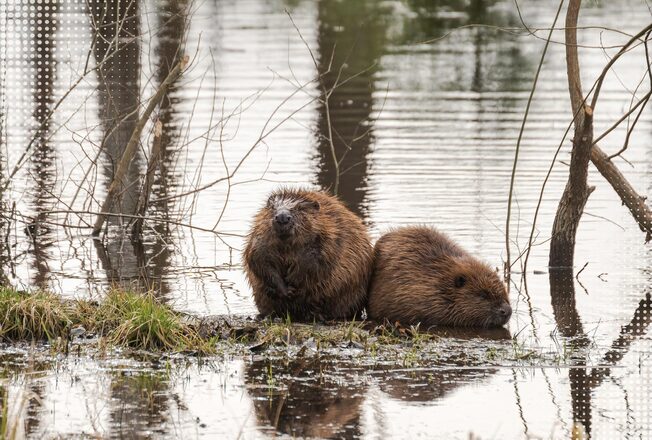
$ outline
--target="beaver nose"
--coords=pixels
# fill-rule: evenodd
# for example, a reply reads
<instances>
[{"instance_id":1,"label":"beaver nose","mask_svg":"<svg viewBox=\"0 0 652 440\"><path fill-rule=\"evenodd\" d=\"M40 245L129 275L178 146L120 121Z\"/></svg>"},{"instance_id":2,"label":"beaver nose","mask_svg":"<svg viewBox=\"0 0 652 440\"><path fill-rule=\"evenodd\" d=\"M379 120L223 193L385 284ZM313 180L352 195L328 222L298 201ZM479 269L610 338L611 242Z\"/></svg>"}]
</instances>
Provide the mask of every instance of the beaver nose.
<instances>
[{"instance_id":1,"label":"beaver nose","mask_svg":"<svg viewBox=\"0 0 652 440\"><path fill-rule=\"evenodd\" d=\"M275 222L279 224L280 225L286 225L290 222L291 218L291 216L288 212L284 211L279 213L274 217Z\"/></svg>"},{"instance_id":2,"label":"beaver nose","mask_svg":"<svg viewBox=\"0 0 652 440\"><path fill-rule=\"evenodd\" d=\"M511 306L507 303L503 303L498 309L498 313L502 319L503 318L507 322L511 316L512 312Z\"/></svg>"}]
</instances>

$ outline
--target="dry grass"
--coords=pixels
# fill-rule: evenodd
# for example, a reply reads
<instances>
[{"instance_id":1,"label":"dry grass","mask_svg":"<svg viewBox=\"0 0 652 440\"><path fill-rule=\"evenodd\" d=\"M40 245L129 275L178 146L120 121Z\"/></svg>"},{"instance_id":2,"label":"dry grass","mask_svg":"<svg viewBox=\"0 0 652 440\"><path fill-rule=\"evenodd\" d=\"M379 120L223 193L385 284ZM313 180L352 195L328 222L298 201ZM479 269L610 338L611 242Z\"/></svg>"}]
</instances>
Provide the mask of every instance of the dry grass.
<instances>
[{"instance_id":1,"label":"dry grass","mask_svg":"<svg viewBox=\"0 0 652 440\"><path fill-rule=\"evenodd\" d=\"M25 292L3 287L0 291L0 339L9 340L52 340L59 336L66 334L72 323L72 308L61 300L58 296L47 292L39 291L32 293Z\"/></svg>"},{"instance_id":2,"label":"dry grass","mask_svg":"<svg viewBox=\"0 0 652 440\"><path fill-rule=\"evenodd\" d=\"M99 304L87 301L74 301L64 300L60 296L41 291L30 293L7 288L0 288L0 339L8 341L33 340L44 340L52 342L59 338L68 340L71 327L81 326L105 339L111 345L154 351L190 351L204 353L212 353L214 345L212 339L201 338L194 328L188 325L180 314L174 311L167 305L159 302L152 293L138 293L114 289L108 292L105 299Z\"/></svg>"},{"instance_id":3,"label":"dry grass","mask_svg":"<svg viewBox=\"0 0 652 440\"><path fill-rule=\"evenodd\" d=\"M126 291L114 290L108 293L106 300L96 309L95 324L109 330L101 333L106 334L110 342L115 345L148 350L179 351L207 351L206 343L200 338L196 331L183 321L182 317L168 306L157 301L152 293L136 294Z\"/></svg>"}]
</instances>

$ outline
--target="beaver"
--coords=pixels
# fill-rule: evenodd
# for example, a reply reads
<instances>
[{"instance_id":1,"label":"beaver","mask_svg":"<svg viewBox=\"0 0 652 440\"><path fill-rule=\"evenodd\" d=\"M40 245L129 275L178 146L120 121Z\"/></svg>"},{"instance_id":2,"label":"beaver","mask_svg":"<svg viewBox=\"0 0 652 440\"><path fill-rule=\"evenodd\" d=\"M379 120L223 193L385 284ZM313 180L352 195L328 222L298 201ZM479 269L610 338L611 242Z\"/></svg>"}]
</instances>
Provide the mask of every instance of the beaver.
<instances>
[{"instance_id":1,"label":"beaver","mask_svg":"<svg viewBox=\"0 0 652 440\"><path fill-rule=\"evenodd\" d=\"M275 315L301 321L350 319L359 316L366 303L367 288L373 266L373 249L366 228L360 218L347 209L338 199L323 192L282 188L269 195L267 203L255 216L243 256L245 272L252 287L255 303L262 316Z\"/></svg>"},{"instance_id":2,"label":"beaver","mask_svg":"<svg viewBox=\"0 0 652 440\"><path fill-rule=\"evenodd\" d=\"M380 238L375 245L375 265L370 284L367 311L371 319L397 321L404 325L420 324L422 328L436 326L490 327L501 326L508 322L512 312L505 286L494 270L465 251L444 234L431 227L415 226L400 228L390 232Z\"/></svg>"}]
</instances>

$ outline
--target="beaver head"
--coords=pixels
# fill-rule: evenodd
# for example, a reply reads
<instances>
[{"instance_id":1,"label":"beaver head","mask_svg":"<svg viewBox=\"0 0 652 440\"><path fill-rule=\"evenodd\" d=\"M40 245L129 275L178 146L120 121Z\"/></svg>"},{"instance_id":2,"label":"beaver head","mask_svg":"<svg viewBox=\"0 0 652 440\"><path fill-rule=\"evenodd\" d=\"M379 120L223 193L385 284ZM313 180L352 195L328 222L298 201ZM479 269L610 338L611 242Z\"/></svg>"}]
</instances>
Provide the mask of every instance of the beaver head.
<instances>
[{"instance_id":1,"label":"beaver head","mask_svg":"<svg viewBox=\"0 0 652 440\"><path fill-rule=\"evenodd\" d=\"M447 258L446 270L441 273L445 278L439 280L440 294L446 308L455 312L449 315L451 325L474 326L490 327L501 326L507 323L511 317L512 311L505 286L493 269L484 263L468 255L462 256L452 256Z\"/></svg>"},{"instance_id":2,"label":"beaver head","mask_svg":"<svg viewBox=\"0 0 652 440\"><path fill-rule=\"evenodd\" d=\"M284 190L273 193L269 198L267 202L266 209L269 220L271 224L271 231L280 240L286 242L291 242L310 235L312 220L315 215L320 209L319 201L311 197L309 192Z\"/></svg>"}]
</instances>

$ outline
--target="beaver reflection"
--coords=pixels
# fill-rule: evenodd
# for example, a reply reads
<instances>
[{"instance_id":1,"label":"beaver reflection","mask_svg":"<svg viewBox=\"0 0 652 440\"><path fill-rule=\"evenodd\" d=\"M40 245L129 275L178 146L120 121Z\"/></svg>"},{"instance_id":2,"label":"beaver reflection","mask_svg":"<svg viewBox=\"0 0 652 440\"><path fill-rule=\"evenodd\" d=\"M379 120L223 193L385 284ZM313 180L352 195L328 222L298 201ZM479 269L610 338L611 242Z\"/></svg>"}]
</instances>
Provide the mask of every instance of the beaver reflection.
<instances>
[{"instance_id":1,"label":"beaver reflection","mask_svg":"<svg viewBox=\"0 0 652 440\"><path fill-rule=\"evenodd\" d=\"M248 385L248 390L253 402L257 419L261 427L271 427L280 433L286 434L296 437L335 438L356 438L361 436L360 425L360 410L366 388L364 383L355 382L350 379L357 376L354 366L345 362L314 357L294 359L287 362L279 360L253 360L245 369L245 381Z\"/></svg>"},{"instance_id":2,"label":"beaver reflection","mask_svg":"<svg viewBox=\"0 0 652 440\"><path fill-rule=\"evenodd\" d=\"M479 338L486 340L498 341L511 339L511 333L505 328L482 329L462 328L442 328L428 332L452 340L463 342L459 349L451 348L448 355L412 371L405 372L405 369L378 371L374 372L375 379L380 372L380 377L378 381L380 390L394 399L412 402L427 402L442 399L455 390L469 384L483 381L497 373L498 369L479 366L475 368L468 368L468 364L477 365L484 360L481 355L477 359L473 359L473 354L464 349L471 340Z\"/></svg>"},{"instance_id":3,"label":"beaver reflection","mask_svg":"<svg viewBox=\"0 0 652 440\"><path fill-rule=\"evenodd\" d=\"M489 368L463 369L452 367L451 368L439 369L428 371L416 370L407 374L390 374L379 381L381 391L397 400L412 402L428 402L442 399L455 390L469 384L482 381L494 375L499 370Z\"/></svg>"}]
</instances>

